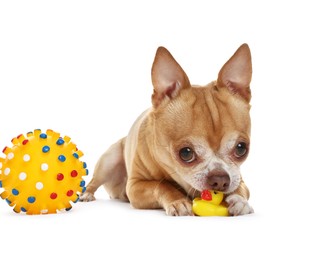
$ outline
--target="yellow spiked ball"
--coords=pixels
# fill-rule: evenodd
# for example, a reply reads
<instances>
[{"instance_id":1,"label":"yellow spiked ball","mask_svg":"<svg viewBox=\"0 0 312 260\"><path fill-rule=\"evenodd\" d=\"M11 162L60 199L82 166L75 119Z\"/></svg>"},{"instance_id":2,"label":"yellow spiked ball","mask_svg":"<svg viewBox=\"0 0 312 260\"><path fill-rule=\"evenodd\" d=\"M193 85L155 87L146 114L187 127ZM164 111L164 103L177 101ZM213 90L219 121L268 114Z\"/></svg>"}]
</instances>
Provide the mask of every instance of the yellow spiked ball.
<instances>
[{"instance_id":1,"label":"yellow spiked ball","mask_svg":"<svg viewBox=\"0 0 312 260\"><path fill-rule=\"evenodd\" d=\"M80 193L84 192L85 188L85 182L82 177L88 174L87 166L85 162L79 161L83 154L75 145L68 136L60 137L59 133L49 130L45 133L38 129L33 132L29 132L26 136L20 135L12 139L13 148L5 147L2 152L6 155L5 159L0 157L0 188L4 189L0 196L7 201L10 206L14 207L13 210L18 213L23 211L27 214L43 214L54 213L64 210L71 210L72 204L78 201Z\"/></svg>"}]
</instances>

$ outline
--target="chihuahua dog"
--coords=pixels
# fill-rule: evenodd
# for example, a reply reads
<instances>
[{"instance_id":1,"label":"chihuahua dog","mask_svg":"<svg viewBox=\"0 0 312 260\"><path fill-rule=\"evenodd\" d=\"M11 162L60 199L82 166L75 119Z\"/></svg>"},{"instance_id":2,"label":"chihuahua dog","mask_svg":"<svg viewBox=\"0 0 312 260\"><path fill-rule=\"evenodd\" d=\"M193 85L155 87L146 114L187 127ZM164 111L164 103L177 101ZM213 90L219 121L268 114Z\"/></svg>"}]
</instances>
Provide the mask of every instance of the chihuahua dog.
<instances>
[{"instance_id":1,"label":"chihuahua dog","mask_svg":"<svg viewBox=\"0 0 312 260\"><path fill-rule=\"evenodd\" d=\"M248 204L249 190L241 178L240 167L248 155L250 139L250 101L251 97L250 84L252 74L251 53L247 44L243 44L224 65L219 72L217 80L205 86L191 85L187 75L168 50L163 47L159 47L156 53L151 72L154 91L152 97L152 107L140 115L132 127L128 135L111 146L100 158L95 167L94 175L80 199L82 201L91 201L95 199L94 192L103 184L111 198L129 201L134 208L143 209L154 209L163 208L167 215L178 216L193 215L192 208L192 199L200 194L204 190L209 189L223 192L230 215L240 215L252 213L254 209Z\"/></svg>"}]
</instances>

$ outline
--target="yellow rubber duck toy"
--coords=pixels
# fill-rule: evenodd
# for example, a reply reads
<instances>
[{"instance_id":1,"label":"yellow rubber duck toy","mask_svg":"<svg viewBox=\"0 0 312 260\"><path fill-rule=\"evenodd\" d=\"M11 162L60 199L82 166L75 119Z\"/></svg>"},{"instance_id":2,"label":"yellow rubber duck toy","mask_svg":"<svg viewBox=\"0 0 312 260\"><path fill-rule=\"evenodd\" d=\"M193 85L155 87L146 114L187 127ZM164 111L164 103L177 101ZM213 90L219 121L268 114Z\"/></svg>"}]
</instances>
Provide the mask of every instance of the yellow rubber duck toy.
<instances>
[{"instance_id":1,"label":"yellow rubber duck toy","mask_svg":"<svg viewBox=\"0 0 312 260\"><path fill-rule=\"evenodd\" d=\"M224 205L220 205L223 199L223 193L221 192L216 191L204 190L201 194L201 198L196 198L193 200L193 204L192 208L195 215L200 216L229 216L228 209Z\"/></svg>"}]
</instances>

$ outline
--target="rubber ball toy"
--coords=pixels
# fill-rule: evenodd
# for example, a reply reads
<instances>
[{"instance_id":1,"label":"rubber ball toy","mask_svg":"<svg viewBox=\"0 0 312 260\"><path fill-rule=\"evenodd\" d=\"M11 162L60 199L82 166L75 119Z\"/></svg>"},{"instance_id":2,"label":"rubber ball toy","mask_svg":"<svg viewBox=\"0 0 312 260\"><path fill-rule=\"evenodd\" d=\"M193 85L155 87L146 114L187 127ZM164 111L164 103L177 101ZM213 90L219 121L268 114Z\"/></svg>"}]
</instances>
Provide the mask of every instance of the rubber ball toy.
<instances>
[{"instance_id":1,"label":"rubber ball toy","mask_svg":"<svg viewBox=\"0 0 312 260\"><path fill-rule=\"evenodd\" d=\"M193 200L193 204L192 208L195 215L200 216L227 216L229 215L228 210L226 206L222 205L223 198L224 196L222 192L206 190L203 190L201 194L201 198L196 198Z\"/></svg>"},{"instance_id":2,"label":"rubber ball toy","mask_svg":"<svg viewBox=\"0 0 312 260\"><path fill-rule=\"evenodd\" d=\"M12 148L6 147L3 150L5 158L0 157L0 187L3 191L0 196L13 208L14 212L18 213L23 212L27 214L41 214L56 213L59 211L67 211L72 208L72 204L78 201L80 193L84 192L85 188L85 182L82 178L88 174L87 164L79 159L84 155L75 145L68 136L60 137L60 134L52 130L48 130L44 133L39 128L25 135L20 135L12 139Z\"/></svg>"}]
</instances>

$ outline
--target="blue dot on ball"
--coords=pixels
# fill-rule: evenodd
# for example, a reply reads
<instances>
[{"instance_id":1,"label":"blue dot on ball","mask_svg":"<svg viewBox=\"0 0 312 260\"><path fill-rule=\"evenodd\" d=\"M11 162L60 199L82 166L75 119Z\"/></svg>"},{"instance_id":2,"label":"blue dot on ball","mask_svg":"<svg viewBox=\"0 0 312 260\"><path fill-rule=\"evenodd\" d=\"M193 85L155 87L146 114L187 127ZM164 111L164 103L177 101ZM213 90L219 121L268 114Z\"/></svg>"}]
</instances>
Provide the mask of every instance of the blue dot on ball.
<instances>
[{"instance_id":1,"label":"blue dot on ball","mask_svg":"<svg viewBox=\"0 0 312 260\"><path fill-rule=\"evenodd\" d=\"M45 139L47 138L47 134L43 133L41 133L40 136L40 138Z\"/></svg>"},{"instance_id":2,"label":"blue dot on ball","mask_svg":"<svg viewBox=\"0 0 312 260\"><path fill-rule=\"evenodd\" d=\"M27 201L30 203L34 203L36 200L36 198L32 196L28 197Z\"/></svg>"},{"instance_id":3,"label":"blue dot on ball","mask_svg":"<svg viewBox=\"0 0 312 260\"><path fill-rule=\"evenodd\" d=\"M24 212L28 211L23 207L21 207L21 211Z\"/></svg>"},{"instance_id":4,"label":"blue dot on ball","mask_svg":"<svg viewBox=\"0 0 312 260\"><path fill-rule=\"evenodd\" d=\"M14 188L13 190L12 188L12 194L16 196L20 193L19 192L18 190Z\"/></svg>"},{"instance_id":5,"label":"blue dot on ball","mask_svg":"<svg viewBox=\"0 0 312 260\"><path fill-rule=\"evenodd\" d=\"M64 144L64 140L61 138L59 138L56 143L58 145L63 145Z\"/></svg>"},{"instance_id":6,"label":"blue dot on ball","mask_svg":"<svg viewBox=\"0 0 312 260\"><path fill-rule=\"evenodd\" d=\"M63 155L59 155L58 158L59 161L64 162L66 161L66 157Z\"/></svg>"},{"instance_id":7,"label":"blue dot on ball","mask_svg":"<svg viewBox=\"0 0 312 260\"><path fill-rule=\"evenodd\" d=\"M44 153L46 153L50 151L50 147L48 146L43 146L42 151Z\"/></svg>"},{"instance_id":8,"label":"blue dot on ball","mask_svg":"<svg viewBox=\"0 0 312 260\"><path fill-rule=\"evenodd\" d=\"M79 159L79 155L77 153L73 153L73 156L77 159Z\"/></svg>"}]
</instances>

